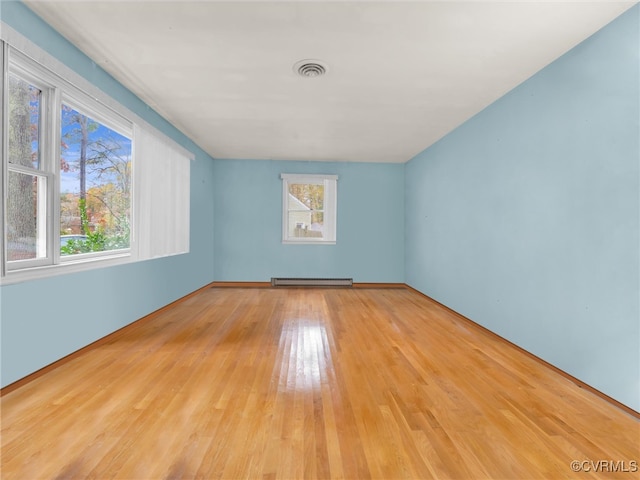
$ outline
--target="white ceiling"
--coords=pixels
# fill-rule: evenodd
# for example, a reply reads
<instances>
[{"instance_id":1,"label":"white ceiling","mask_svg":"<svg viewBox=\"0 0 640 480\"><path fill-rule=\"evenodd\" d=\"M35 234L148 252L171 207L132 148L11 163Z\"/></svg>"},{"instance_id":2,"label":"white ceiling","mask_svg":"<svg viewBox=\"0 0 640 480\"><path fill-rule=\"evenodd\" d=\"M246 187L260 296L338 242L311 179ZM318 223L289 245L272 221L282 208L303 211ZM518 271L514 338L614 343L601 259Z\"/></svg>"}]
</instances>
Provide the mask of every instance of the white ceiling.
<instances>
[{"instance_id":1,"label":"white ceiling","mask_svg":"<svg viewBox=\"0 0 640 480\"><path fill-rule=\"evenodd\" d=\"M82 1L26 0L27 5L101 66L215 158L393 162L405 162L628 9L638 1L408 1L288 1L205 1L89 0ZM301 59L321 59L329 68L324 77L303 78L296 75L292 66Z\"/></svg>"}]
</instances>

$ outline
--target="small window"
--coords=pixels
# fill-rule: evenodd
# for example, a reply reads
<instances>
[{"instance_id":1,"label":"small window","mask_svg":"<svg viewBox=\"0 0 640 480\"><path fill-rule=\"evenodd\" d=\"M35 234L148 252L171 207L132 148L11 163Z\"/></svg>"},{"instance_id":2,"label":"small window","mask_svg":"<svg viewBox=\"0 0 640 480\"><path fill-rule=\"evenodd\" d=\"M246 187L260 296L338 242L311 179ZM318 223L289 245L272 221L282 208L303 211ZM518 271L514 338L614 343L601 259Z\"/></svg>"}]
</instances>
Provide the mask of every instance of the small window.
<instances>
[{"instance_id":1,"label":"small window","mask_svg":"<svg viewBox=\"0 0 640 480\"><path fill-rule=\"evenodd\" d=\"M337 175L312 175L282 174L283 186L283 243L300 244L336 244L337 182Z\"/></svg>"}]
</instances>

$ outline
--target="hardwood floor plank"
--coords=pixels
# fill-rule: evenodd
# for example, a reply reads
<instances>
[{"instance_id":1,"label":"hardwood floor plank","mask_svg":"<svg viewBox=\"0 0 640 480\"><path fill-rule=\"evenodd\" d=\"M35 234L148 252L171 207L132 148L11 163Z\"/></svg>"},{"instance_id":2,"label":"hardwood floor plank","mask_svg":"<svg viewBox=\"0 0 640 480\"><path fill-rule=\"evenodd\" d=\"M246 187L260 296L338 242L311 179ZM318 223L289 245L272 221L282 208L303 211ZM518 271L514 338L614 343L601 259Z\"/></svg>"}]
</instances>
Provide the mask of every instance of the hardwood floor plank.
<instances>
[{"instance_id":1,"label":"hardwood floor plank","mask_svg":"<svg viewBox=\"0 0 640 480\"><path fill-rule=\"evenodd\" d=\"M1 400L1 478L6 479L58 478L169 479L254 479L331 478L335 479L500 478L600 478L599 471L572 472L570 461L640 462L640 421L498 338L409 289L281 288L244 288L226 287L205 289L174 306L4 395ZM633 472L606 472L606 478L636 478Z\"/></svg>"}]
</instances>

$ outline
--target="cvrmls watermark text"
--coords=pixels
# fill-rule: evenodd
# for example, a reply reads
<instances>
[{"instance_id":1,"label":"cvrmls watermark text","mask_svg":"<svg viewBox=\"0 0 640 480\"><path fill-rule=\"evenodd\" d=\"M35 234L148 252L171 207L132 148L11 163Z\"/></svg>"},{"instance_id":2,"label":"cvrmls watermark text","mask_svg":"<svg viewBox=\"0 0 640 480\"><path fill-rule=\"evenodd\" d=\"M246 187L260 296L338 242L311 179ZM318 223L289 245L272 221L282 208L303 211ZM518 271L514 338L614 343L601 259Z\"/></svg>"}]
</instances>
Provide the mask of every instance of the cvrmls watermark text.
<instances>
[{"instance_id":1,"label":"cvrmls watermark text","mask_svg":"<svg viewBox=\"0 0 640 480\"><path fill-rule=\"evenodd\" d=\"M620 460L603 459L599 460L573 460L570 465L573 472L591 472L598 473L611 472L634 473L639 471L638 461L634 460Z\"/></svg>"}]
</instances>

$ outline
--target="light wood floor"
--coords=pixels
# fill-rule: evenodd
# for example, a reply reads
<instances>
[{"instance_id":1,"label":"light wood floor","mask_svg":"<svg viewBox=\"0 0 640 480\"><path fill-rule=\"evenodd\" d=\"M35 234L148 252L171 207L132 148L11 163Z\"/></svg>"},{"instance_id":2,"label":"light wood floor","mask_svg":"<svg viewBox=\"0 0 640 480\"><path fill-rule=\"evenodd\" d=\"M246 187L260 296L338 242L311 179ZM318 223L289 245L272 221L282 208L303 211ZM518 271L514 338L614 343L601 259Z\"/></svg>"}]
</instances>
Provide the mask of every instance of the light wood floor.
<instances>
[{"instance_id":1,"label":"light wood floor","mask_svg":"<svg viewBox=\"0 0 640 480\"><path fill-rule=\"evenodd\" d=\"M503 342L409 289L273 289L209 288L123 334L2 397L2 479L70 478L177 479L410 478L503 478L507 479L638 478L636 473L619 471L614 473L572 472L571 461L612 461L627 471L640 461L640 421Z\"/></svg>"}]
</instances>

